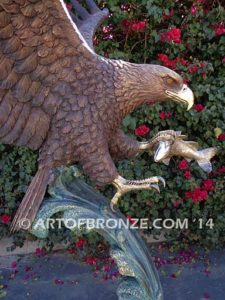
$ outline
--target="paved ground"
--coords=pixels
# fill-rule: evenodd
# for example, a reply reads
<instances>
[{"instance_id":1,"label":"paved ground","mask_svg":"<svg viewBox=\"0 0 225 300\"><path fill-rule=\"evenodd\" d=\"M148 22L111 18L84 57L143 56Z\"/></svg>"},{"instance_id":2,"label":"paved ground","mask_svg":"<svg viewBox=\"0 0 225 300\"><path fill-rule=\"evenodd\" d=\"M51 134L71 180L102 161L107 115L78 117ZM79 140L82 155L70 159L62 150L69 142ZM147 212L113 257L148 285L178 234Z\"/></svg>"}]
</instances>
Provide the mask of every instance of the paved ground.
<instances>
[{"instance_id":1,"label":"paved ground","mask_svg":"<svg viewBox=\"0 0 225 300\"><path fill-rule=\"evenodd\" d=\"M71 255L66 253L56 253L49 256L39 257L32 255L28 255L20 257L16 256L0 257L0 298L8 300L15 300L13 299L26 300L30 299L35 300L44 300L50 299L63 300L117 300L116 289L119 283L119 279L112 279L102 278L103 274L96 276L92 266L86 265L82 265L73 260ZM225 251L215 252L206 257L196 251L182 252L172 256L165 251L154 250L154 255L156 264L159 270L165 296L165 300L202 300L206 299L221 300L225 300ZM108 277L116 272L111 270Z\"/></svg>"}]
</instances>

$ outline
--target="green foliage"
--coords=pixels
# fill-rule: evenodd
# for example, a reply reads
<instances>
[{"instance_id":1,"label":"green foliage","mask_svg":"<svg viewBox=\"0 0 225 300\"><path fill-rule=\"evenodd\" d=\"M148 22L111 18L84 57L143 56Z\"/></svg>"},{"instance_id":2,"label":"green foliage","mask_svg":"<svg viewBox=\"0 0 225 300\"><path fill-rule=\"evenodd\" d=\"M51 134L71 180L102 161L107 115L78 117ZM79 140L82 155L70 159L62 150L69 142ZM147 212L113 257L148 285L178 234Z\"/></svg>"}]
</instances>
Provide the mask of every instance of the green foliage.
<instances>
[{"instance_id":1,"label":"green foliage","mask_svg":"<svg viewBox=\"0 0 225 300\"><path fill-rule=\"evenodd\" d=\"M112 28L113 40L108 40L105 34L100 31L98 33L98 52L109 57L126 59L132 62L162 64L157 55L165 53L171 62L178 57L188 61L186 66L178 62L175 69L180 74L188 81L196 97L196 103L202 104L204 108L200 113L193 109L187 113L182 106L171 103L152 107L147 105L138 109L124 120L123 127L127 133L132 134L135 127L144 124L150 127L151 131L143 140L147 140L160 130L171 129L180 130L188 135L190 140L198 141L202 148L217 146L220 154L213 160L213 169L216 170L224 166L225 142L219 141L216 135L219 128L219 133L225 133L225 89L224 85L225 79L225 62L223 61L225 53L225 34L216 34L214 25L222 23L225 18L225 9L221 6L219 1L204 1L204 6L198 1L169 1L155 0L129 1L128 9L121 12L121 4L127 5L127 1L106 1L113 14L108 23ZM154 191L143 191L136 194L126 194L120 202L120 208L125 214L133 217L154 219L158 218L189 219L189 228L184 230L178 229L171 229L168 234L168 239L182 247L189 243L197 242L209 247L223 246L224 242L225 225L224 202L225 198L224 173L215 172L209 175L203 172L195 162L191 162L189 167L192 177L189 181L184 176L184 171L180 170L178 166L179 159L173 159L168 167L162 164L156 164L146 153L132 160L119 163L118 167L119 171L125 178L138 179L156 175L163 176L167 181L167 186L158 194ZM202 186L203 181L208 178L214 181L214 190L208 192L208 198L204 201L194 203L185 196L185 192L192 191L197 187ZM161 34L174 27L179 28L181 32L181 43L161 42ZM145 28L141 30L126 30L123 26L124 19L136 23L147 19ZM212 229L205 225L201 230L195 220L202 219L204 224L212 217L214 224ZM173 117L162 120L158 114L162 111L166 113L173 112ZM191 73L189 68L198 65L205 64L195 72ZM177 207L173 206L181 199L184 201ZM173 16L166 18L170 13L173 9ZM155 228L151 233L159 234ZM192 12L193 7L196 7L196 13Z\"/></svg>"},{"instance_id":2,"label":"green foliage","mask_svg":"<svg viewBox=\"0 0 225 300\"><path fill-rule=\"evenodd\" d=\"M219 154L213 161L213 170L224 167L225 142L219 141L218 135L225 132L225 88L224 84L225 80L225 34L217 34L216 29L220 23L222 29L225 16L225 10L219 1L194 1L132 0L128 1L108 0L107 2L97 1L102 7L107 6L113 14L96 33L97 52L109 58L122 59L137 63L149 63L162 64L158 55L165 54L170 62L175 60L174 69L183 76L195 93L197 103L202 104L204 108L200 113L193 109L187 113L183 107L173 103L168 103L152 107L147 105L140 108L125 119L123 123L124 131L133 136L135 127L144 124L151 128L150 133L144 137L146 141L160 130L170 129L179 130L189 135L189 139L198 141L202 148L216 146L220 150ZM224 203L225 198L224 173L215 172L209 175L200 170L196 162L192 162L189 167L192 176L190 180L185 179L184 172L178 168L179 159L173 159L168 167L162 164L156 164L148 154L144 154L134 159L119 163L118 167L120 174L127 178L144 178L155 175L162 176L167 180L167 187L159 195L154 191L143 191L136 194L127 194L120 203L120 208L124 214L134 217L154 219L161 218L183 219L188 218L190 222L188 229L173 229L169 231L168 238L181 246L191 242L197 242L207 246L223 246L225 239L225 226ZM26 149L0 146L0 198L1 202L0 215L5 214L13 215L35 171L37 155ZM214 189L208 192L208 198L204 201L194 203L184 195L187 191L193 191L197 186L202 186L203 181L208 178L212 179L214 183ZM167 32L174 27L181 29L181 42L161 41L161 34ZM202 218L205 222L212 217L215 226L211 229L205 225L201 230L193 220ZM134 30L124 25L124 20L130 24L136 24L142 21L146 22L146 26L139 30ZM61 240L61 237L70 240L69 233L60 233L60 237L54 234L49 238L52 242ZM9 225L0 224L0 238L9 234ZM24 234L18 232L15 236L15 242L19 245L24 238ZM158 114L162 111L166 113L172 112L172 117L162 120ZM174 205L180 198L184 200L178 207ZM104 194L111 196L113 192L109 188ZM194 73L189 70L194 66L198 67ZM103 30L103 26L109 26L109 31ZM150 233L159 234L154 228ZM187 64L181 63L181 58L185 60Z\"/></svg>"}]
</instances>

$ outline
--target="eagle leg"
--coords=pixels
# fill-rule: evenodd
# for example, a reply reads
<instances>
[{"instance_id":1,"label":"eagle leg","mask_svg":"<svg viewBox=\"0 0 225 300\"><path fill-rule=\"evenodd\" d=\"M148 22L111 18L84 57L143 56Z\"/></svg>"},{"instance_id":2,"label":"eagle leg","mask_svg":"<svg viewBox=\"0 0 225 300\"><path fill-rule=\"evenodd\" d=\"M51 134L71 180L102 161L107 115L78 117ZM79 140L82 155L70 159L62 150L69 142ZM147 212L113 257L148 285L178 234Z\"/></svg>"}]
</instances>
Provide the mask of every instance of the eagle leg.
<instances>
[{"instance_id":1,"label":"eagle leg","mask_svg":"<svg viewBox=\"0 0 225 300\"><path fill-rule=\"evenodd\" d=\"M165 188L166 184L165 180L161 177L153 177L142 180L127 180L124 178L120 176L119 176L113 181L113 185L117 188L117 192L116 193L112 199L110 205L112 210L114 210L114 206L118 203L119 198L126 193L131 191L142 190L142 189L146 190L150 190L154 189L160 193L160 189L158 184L161 182Z\"/></svg>"}]
</instances>

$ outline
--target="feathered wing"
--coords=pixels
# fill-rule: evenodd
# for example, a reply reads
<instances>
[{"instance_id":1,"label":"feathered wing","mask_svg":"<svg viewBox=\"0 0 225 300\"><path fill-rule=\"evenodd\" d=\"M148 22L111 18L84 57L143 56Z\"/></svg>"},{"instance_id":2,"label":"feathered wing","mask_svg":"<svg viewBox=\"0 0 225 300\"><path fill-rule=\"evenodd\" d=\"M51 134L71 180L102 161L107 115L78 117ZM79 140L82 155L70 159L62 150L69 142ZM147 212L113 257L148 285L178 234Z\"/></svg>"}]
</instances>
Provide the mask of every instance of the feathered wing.
<instances>
[{"instance_id":1,"label":"feathered wing","mask_svg":"<svg viewBox=\"0 0 225 300\"><path fill-rule=\"evenodd\" d=\"M51 117L59 105L61 100L57 91L53 91L53 86L57 80L64 80L66 72L68 76L73 77L73 72L70 66L76 66L76 62L82 57L93 56L94 52L90 48L85 41L71 18L62 0L1 0L0 3L0 118L0 143L13 144L21 146L27 146L33 149L38 149L45 139L48 132L51 121ZM62 74L60 79L59 72L63 73Z\"/></svg>"},{"instance_id":2,"label":"feathered wing","mask_svg":"<svg viewBox=\"0 0 225 300\"><path fill-rule=\"evenodd\" d=\"M59 106L66 101L65 94L65 87L76 80L76 69L81 67L82 61L95 59L95 55L82 36L71 18L62 0L0 0L0 143L26 146L32 149L39 149L45 140L51 125L51 121ZM12 231L20 229L19 220L28 219L32 222L42 201L50 176L50 168L42 164L37 171L17 212L11 227Z\"/></svg>"},{"instance_id":3,"label":"feathered wing","mask_svg":"<svg viewBox=\"0 0 225 300\"><path fill-rule=\"evenodd\" d=\"M97 29L106 18L109 14L109 13L108 9L106 9L100 10L93 0L86 0L86 5L87 3L88 10L87 10L76 0L71 0L71 2L76 13L77 14L73 14L71 11L71 16L73 20L79 29L79 30L89 46L93 49L94 49L93 42L93 38L95 33Z\"/></svg>"}]
</instances>

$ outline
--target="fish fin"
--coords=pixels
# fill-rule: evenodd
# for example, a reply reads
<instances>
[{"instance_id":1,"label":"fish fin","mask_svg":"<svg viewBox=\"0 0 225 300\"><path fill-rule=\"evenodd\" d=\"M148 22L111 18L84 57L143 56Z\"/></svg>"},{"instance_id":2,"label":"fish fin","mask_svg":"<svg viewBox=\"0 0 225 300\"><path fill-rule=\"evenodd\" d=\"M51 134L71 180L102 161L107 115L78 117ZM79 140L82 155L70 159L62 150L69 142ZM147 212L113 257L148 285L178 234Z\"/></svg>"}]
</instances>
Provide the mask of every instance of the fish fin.
<instances>
[{"instance_id":1,"label":"fish fin","mask_svg":"<svg viewBox=\"0 0 225 300\"><path fill-rule=\"evenodd\" d=\"M24 228L21 228L21 220L28 220L29 222L30 227L35 218L39 208L41 204L46 191L47 186L50 178L50 169L47 167L41 167L43 168L39 168L36 174L33 178L29 187L28 188L26 193L17 211L12 223L11 228L11 232L14 232ZM30 228L26 228L27 230Z\"/></svg>"},{"instance_id":2,"label":"fish fin","mask_svg":"<svg viewBox=\"0 0 225 300\"><path fill-rule=\"evenodd\" d=\"M212 164L210 162L206 161L197 161L198 165L200 166L202 170L208 173L212 172Z\"/></svg>"},{"instance_id":3,"label":"fish fin","mask_svg":"<svg viewBox=\"0 0 225 300\"><path fill-rule=\"evenodd\" d=\"M170 162L170 159L172 158L165 158L167 159L163 159L162 162L166 165L168 166Z\"/></svg>"},{"instance_id":4,"label":"fish fin","mask_svg":"<svg viewBox=\"0 0 225 300\"><path fill-rule=\"evenodd\" d=\"M203 158L197 161L200 167L206 172L210 173L212 170L212 166L210 160L216 155L218 150L216 149L218 148L210 148L206 149L199 151L198 150L198 154Z\"/></svg>"}]
</instances>

